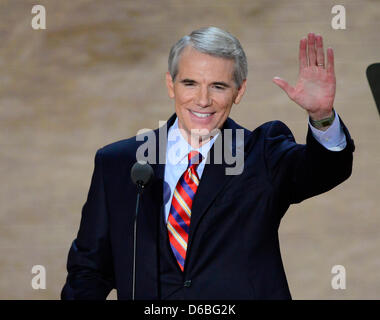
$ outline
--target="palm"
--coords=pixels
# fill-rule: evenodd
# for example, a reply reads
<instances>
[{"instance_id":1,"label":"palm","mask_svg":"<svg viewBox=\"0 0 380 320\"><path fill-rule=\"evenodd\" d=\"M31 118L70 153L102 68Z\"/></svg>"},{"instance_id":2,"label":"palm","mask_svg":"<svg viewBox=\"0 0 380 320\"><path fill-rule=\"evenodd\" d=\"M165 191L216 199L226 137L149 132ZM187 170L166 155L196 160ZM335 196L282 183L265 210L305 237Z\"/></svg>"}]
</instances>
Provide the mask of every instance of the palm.
<instances>
[{"instance_id":1,"label":"palm","mask_svg":"<svg viewBox=\"0 0 380 320\"><path fill-rule=\"evenodd\" d=\"M307 111L312 116L319 118L323 117L331 113L335 96L336 84L334 69L334 60L332 48L327 50L327 65L325 69L324 64L324 56L322 40L320 36L315 37L314 34L309 34L308 40L304 39L300 40L300 45L299 60L300 64L298 80L294 87L290 86L286 81L277 77L272 80L283 89L291 99ZM306 52L306 43L308 46L308 55Z\"/></svg>"},{"instance_id":2,"label":"palm","mask_svg":"<svg viewBox=\"0 0 380 320\"><path fill-rule=\"evenodd\" d=\"M318 67L312 66L313 67L308 67L302 70L300 74L296 85L292 94L292 100L308 111L315 112L326 107L331 109L334 101L336 83L333 75L328 74L326 70Z\"/></svg>"}]
</instances>

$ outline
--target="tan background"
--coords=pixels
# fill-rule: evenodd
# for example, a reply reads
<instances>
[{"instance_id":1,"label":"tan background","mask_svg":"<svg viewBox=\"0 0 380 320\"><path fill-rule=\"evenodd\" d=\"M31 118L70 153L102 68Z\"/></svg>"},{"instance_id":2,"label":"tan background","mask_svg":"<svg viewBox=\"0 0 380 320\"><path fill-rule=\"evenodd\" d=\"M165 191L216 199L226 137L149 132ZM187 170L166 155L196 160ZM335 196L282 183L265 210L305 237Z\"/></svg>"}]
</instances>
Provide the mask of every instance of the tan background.
<instances>
[{"instance_id":1,"label":"tan background","mask_svg":"<svg viewBox=\"0 0 380 320\"><path fill-rule=\"evenodd\" d=\"M164 80L170 46L181 37L202 26L215 25L230 31L240 39L248 57L249 66L248 91L241 104L233 108L231 117L247 128L253 129L266 121L280 119L290 127L299 143L304 143L307 127L307 117L304 111L290 100L271 80L273 76L279 75L294 84L298 70L298 40L311 31L323 34L326 46L334 47L336 57L337 93L335 107L348 127L356 144L353 173L350 179L331 191L290 208L282 222L280 233L282 255L292 295L296 299L380 299L380 204L379 193L380 161L380 121L365 75L365 69L371 63L380 61L380 4L378 0L314 1L293 0L281 1L262 0L258 1L121 1L52 0L46 1L0 0L0 285L0 299L57 299L66 277L65 266L69 247L77 232L82 206L86 198L93 168L93 157L98 148L113 141L132 136L141 128L156 128L159 120L166 120L173 111L172 101L167 97ZM47 29L36 31L31 28L31 9L34 4L44 4L47 11ZM333 30L331 26L331 7L338 3L346 6L347 30ZM333 290L330 283L332 278L331 269L334 265L344 265L347 273L347 290ZM32 265L45 265L47 272L47 290L32 290Z\"/></svg>"}]
</instances>

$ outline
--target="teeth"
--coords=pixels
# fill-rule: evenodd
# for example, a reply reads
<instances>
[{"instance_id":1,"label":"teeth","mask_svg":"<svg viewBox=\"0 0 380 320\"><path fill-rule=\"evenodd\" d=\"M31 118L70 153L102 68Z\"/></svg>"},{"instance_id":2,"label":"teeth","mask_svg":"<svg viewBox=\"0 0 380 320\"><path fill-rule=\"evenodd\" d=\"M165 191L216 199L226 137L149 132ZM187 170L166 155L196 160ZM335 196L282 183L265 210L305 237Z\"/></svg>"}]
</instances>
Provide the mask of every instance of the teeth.
<instances>
[{"instance_id":1,"label":"teeth","mask_svg":"<svg viewBox=\"0 0 380 320\"><path fill-rule=\"evenodd\" d=\"M191 112L198 117L203 118L209 117L211 114L212 113L202 114L204 113L199 113L192 111Z\"/></svg>"}]
</instances>

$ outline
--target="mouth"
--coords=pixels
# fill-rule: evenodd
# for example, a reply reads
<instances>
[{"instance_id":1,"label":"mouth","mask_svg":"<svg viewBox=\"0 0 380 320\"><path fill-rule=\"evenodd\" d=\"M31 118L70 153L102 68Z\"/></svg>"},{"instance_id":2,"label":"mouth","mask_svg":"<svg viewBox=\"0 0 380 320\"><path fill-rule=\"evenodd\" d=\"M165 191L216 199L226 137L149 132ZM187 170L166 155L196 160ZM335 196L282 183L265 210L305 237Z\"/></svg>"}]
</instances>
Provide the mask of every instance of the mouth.
<instances>
[{"instance_id":1,"label":"mouth","mask_svg":"<svg viewBox=\"0 0 380 320\"><path fill-rule=\"evenodd\" d=\"M204 119L209 117L211 116L216 112L208 113L201 113L190 110L191 113L197 117L201 119Z\"/></svg>"}]
</instances>

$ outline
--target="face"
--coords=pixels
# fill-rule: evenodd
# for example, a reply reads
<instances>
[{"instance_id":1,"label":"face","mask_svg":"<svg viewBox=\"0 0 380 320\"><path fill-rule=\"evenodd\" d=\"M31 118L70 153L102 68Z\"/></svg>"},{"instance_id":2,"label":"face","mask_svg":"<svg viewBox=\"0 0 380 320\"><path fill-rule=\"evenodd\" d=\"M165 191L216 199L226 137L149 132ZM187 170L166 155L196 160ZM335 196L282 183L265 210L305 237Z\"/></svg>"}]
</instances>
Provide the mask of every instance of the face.
<instances>
[{"instance_id":1,"label":"face","mask_svg":"<svg viewBox=\"0 0 380 320\"><path fill-rule=\"evenodd\" d=\"M203 143L207 141L207 136L211 133L213 129L220 128L228 117L232 107L233 103L238 104L243 96L246 86L245 79L240 88L236 87L233 76L234 72L234 60L217 57L202 53L189 46L184 49L179 59L178 68L178 73L174 82L168 71L166 75L166 82L168 89L169 97L175 100L175 109L178 119L179 127L186 136L187 141L193 145L195 140L202 140Z\"/></svg>"}]
</instances>

